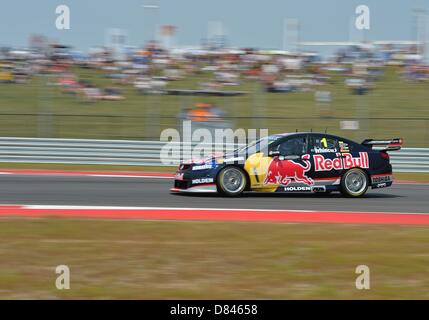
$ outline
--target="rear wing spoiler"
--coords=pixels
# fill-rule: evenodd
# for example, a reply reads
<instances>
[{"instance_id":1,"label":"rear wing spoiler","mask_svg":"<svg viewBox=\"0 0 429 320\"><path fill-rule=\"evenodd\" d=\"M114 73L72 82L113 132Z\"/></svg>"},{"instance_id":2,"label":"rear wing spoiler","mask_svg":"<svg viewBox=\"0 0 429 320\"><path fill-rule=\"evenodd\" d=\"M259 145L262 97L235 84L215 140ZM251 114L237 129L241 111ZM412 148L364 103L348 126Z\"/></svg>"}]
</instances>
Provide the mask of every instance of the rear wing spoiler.
<instances>
[{"instance_id":1,"label":"rear wing spoiler","mask_svg":"<svg viewBox=\"0 0 429 320\"><path fill-rule=\"evenodd\" d=\"M382 151L391 151L400 150L402 146L403 142L403 138L393 138L395 139L388 140L384 140L368 139L364 140L361 144L366 146L372 149L374 145L375 146L386 146L385 148L381 148Z\"/></svg>"}]
</instances>

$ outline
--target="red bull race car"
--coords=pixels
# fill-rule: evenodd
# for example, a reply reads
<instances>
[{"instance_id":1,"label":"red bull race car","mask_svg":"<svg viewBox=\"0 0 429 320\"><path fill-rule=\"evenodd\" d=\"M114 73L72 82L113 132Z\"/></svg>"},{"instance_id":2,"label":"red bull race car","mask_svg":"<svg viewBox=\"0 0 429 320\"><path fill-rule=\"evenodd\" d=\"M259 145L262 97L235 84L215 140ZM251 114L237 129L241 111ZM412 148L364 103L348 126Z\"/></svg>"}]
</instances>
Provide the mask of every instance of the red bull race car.
<instances>
[{"instance_id":1,"label":"red bull race car","mask_svg":"<svg viewBox=\"0 0 429 320\"><path fill-rule=\"evenodd\" d=\"M212 156L200 161L192 161L181 163L176 174L172 192L217 192L227 196L237 196L247 191L256 192L283 192L287 193L304 192L330 193L336 190L349 197L359 197L364 195L369 188L382 188L391 186L393 182L392 169L388 152L401 149L403 139L380 140L368 139L359 144L344 138L329 134L309 132L310 133L287 133L268 136L228 154L220 156Z\"/></svg>"}]
</instances>

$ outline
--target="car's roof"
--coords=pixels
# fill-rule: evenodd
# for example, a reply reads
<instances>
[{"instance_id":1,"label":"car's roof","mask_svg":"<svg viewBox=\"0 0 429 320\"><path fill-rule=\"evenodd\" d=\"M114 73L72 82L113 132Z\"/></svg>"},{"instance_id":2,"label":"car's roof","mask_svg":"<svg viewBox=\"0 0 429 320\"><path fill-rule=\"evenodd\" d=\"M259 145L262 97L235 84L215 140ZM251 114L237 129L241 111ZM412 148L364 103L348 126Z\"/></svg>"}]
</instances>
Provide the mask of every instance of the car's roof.
<instances>
[{"instance_id":1,"label":"car's roof","mask_svg":"<svg viewBox=\"0 0 429 320\"><path fill-rule=\"evenodd\" d=\"M346 141L349 143L353 143L353 141L347 138L342 137L332 134L320 132L290 132L286 133L281 133L270 135L269 137L273 139L279 139L285 137L297 135L323 135L332 137Z\"/></svg>"},{"instance_id":2,"label":"car's roof","mask_svg":"<svg viewBox=\"0 0 429 320\"><path fill-rule=\"evenodd\" d=\"M318 135L323 135L336 136L331 134L319 132L288 132L286 133L281 133L270 135L270 137L282 137L294 135L301 135L305 134Z\"/></svg>"}]
</instances>

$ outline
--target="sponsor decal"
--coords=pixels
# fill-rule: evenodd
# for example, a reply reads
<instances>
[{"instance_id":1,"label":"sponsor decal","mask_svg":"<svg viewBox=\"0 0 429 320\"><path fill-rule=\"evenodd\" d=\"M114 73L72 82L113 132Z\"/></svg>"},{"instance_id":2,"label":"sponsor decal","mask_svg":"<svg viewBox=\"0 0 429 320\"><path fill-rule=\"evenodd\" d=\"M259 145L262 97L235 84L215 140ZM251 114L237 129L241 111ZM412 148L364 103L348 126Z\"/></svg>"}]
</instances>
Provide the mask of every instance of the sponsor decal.
<instances>
[{"instance_id":1,"label":"sponsor decal","mask_svg":"<svg viewBox=\"0 0 429 320\"><path fill-rule=\"evenodd\" d=\"M175 180L183 180L183 178L184 174L182 173L176 173L175 178Z\"/></svg>"},{"instance_id":2,"label":"sponsor decal","mask_svg":"<svg viewBox=\"0 0 429 320\"><path fill-rule=\"evenodd\" d=\"M380 188L387 187L387 183L380 183L376 185L376 188Z\"/></svg>"},{"instance_id":3,"label":"sponsor decal","mask_svg":"<svg viewBox=\"0 0 429 320\"><path fill-rule=\"evenodd\" d=\"M213 183L213 178L199 178L201 179L196 179L192 180L192 184L200 184Z\"/></svg>"},{"instance_id":4,"label":"sponsor decal","mask_svg":"<svg viewBox=\"0 0 429 320\"><path fill-rule=\"evenodd\" d=\"M371 179L373 184L389 182L391 182L393 181L393 177L390 175L385 175L383 176L373 176Z\"/></svg>"},{"instance_id":5,"label":"sponsor decal","mask_svg":"<svg viewBox=\"0 0 429 320\"><path fill-rule=\"evenodd\" d=\"M323 148L315 147L313 151L315 152L313 153L335 153L339 151L335 148Z\"/></svg>"},{"instance_id":6,"label":"sponsor decal","mask_svg":"<svg viewBox=\"0 0 429 320\"><path fill-rule=\"evenodd\" d=\"M344 141L339 141L340 152L343 153L347 152L348 153L349 151L350 153L349 148L348 144L343 142Z\"/></svg>"},{"instance_id":7,"label":"sponsor decal","mask_svg":"<svg viewBox=\"0 0 429 320\"><path fill-rule=\"evenodd\" d=\"M194 166L192 168L193 171L200 170L212 169L213 167L214 166L210 163L208 164L206 164Z\"/></svg>"},{"instance_id":8,"label":"sponsor decal","mask_svg":"<svg viewBox=\"0 0 429 320\"><path fill-rule=\"evenodd\" d=\"M326 187L324 186L313 186L312 189L313 192L324 192L326 191Z\"/></svg>"},{"instance_id":9,"label":"sponsor decal","mask_svg":"<svg viewBox=\"0 0 429 320\"><path fill-rule=\"evenodd\" d=\"M226 162L231 162L240 161L244 161L244 158L242 157L231 157L233 158L228 158L223 161Z\"/></svg>"},{"instance_id":10,"label":"sponsor decal","mask_svg":"<svg viewBox=\"0 0 429 320\"><path fill-rule=\"evenodd\" d=\"M349 153L342 153L344 154L338 153L336 154L337 158L333 159L327 159L322 155L314 155L313 157L315 166L314 171L326 171L337 170L348 169L356 167L363 168L369 168L369 160L367 152L360 152L358 157L354 157Z\"/></svg>"},{"instance_id":11,"label":"sponsor decal","mask_svg":"<svg viewBox=\"0 0 429 320\"><path fill-rule=\"evenodd\" d=\"M326 191L326 187L324 186L285 186L284 189L284 191L291 192L324 192Z\"/></svg>"},{"instance_id":12,"label":"sponsor decal","mask_svg":"<svg viewBox=\"0 0 429 320\"><path fill-rule=\"evenodd\" d=\"M284 187L284 190L288 192L308 192L312 191L311 187L307 186L286 186L288 187Z\"/></svg>"},{"instance_id":13,"label":"sponsor decal","mask_svg":"<svg viewBox=\"0 0 429 320\"><path fill-rule=\"evenodd\" d=\"M314 181L305 174L311 169L311 164L309 160L310 155L306 154L302 158L305 165L295 162L291 160L281 160L277 157L273 158L268 166L267 175L264 181L264 184L275 184L287 186L293 181L298 182L304 183L308 185L313 185Z\"/></svg>"}]
</instances>

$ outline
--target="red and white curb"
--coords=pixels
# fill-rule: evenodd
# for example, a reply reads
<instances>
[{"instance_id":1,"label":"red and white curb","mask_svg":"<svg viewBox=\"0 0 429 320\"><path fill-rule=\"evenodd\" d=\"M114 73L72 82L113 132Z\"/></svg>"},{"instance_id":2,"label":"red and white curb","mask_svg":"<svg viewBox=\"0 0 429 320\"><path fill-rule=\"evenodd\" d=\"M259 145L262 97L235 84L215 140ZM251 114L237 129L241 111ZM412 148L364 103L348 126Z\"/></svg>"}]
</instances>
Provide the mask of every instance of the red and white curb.
<instances>
[{"instance_id":1,"label":"red and white curb","mask_svg":"<svg viewBox=\"0 0 429 320\"><path fill-rule=\"evenodd\" d=\"M226 221L271 222L308 223L366 224L390 224L413 225L429 225L429 213L406 213L384 212L357 212L281 210L255 209L222 209L200 208L179 208L157 207L127 207L105 206L73 206L51 205L0 205L0 217L6 218L11 217L42 218L54 217L67 218L137 219L148 220L205 221Z\"/></svg>"}]
</instances>

